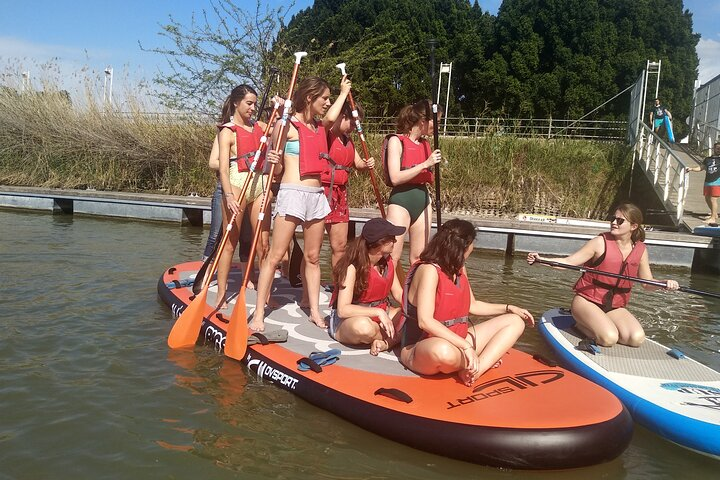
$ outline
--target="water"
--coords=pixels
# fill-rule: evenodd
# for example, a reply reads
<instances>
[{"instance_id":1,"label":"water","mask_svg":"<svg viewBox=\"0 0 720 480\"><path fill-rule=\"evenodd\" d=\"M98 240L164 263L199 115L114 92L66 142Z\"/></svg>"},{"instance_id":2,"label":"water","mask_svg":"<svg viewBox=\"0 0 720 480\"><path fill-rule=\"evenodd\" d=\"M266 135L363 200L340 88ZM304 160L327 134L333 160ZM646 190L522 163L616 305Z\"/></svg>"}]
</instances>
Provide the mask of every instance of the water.
<instances>
[{"instance_id":1,"label":"water","mask_svg":"<svg viewBox=\"0 0 720 480\"><path fill-rule=\"evenodd\" d=\"M718 462L668 443L639 426L628 449L621 457L607 464L564 472L534 472L499 470L438 457L380 438L309 404L270 384L263 384L239 364L200 346L193 352L169 351L165 342L172 323L170 311L156 297L156 282L162 270L174 264L199 258L206 232L174 225L0 210L0 274L2 279L0 353L0 479L157 478L399 479L536 478L717 478ZM698 360L720 370L720 302L706 297L635 290L632 308L643 320L650 338L679 347ZM521 258L509 262L496 253L477 253L468 264L476 295L486 301L509 302L529 308L537 317L549 307L568 304L576 274L538 266L529 267ZM703 290L720 291L717 277L691 276L686 269L653 269L657 278L673 277L683 285ZM536 331L529 329L518 344L521 349L552 355Z\"/></svg>"}]
</instances>

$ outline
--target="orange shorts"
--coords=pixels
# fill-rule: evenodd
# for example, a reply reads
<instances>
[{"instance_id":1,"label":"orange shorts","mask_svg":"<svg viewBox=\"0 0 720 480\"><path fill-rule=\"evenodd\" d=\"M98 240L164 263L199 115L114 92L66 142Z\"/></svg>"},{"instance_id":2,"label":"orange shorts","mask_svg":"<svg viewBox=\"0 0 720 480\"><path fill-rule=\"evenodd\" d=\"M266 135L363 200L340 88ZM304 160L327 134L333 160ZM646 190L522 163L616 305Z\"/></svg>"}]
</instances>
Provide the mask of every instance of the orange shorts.
<instances>
[{"instance_id":1,"label":"orange shorts","mask_svg":"<svg viewBox=\"0 0 720 480\"><path fill-rule=\"evenodd\" d=\"M703 191L703 195L706 196L716 197L720 197L720 185L704 185Z\"/></svg>"}]
</instances>

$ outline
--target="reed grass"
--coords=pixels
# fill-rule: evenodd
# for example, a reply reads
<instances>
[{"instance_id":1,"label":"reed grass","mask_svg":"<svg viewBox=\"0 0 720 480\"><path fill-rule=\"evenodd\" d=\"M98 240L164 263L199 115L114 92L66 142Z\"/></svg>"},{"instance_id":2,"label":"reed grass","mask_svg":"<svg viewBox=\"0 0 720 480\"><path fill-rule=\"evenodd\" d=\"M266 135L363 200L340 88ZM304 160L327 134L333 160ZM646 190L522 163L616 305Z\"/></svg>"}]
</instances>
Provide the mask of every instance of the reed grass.
<instances>
[{"instance_id":1,"label":"reed grass","mask_svg":"<svg viewBox=\"0 0 720 480\"><path fill-rule=\"evenodd\" d=\"M99 190L159 192L184 196L192 192L207 196L214 190L215 178L207 166L207 159L215 129L211 121L165 115L143 115L141 105L133 105L124 113L101 105L89 95L82 106L75 105L61 92L48 87L42 92L21 93L12 88L0 87L0 184L61 188L94 188ZM446 213L503 216L510 216L521 212L597 219L606 213L629 170L631 162L628 148L618 143L575 140L549 140L541 138L520 138L487 132L485 137L466 138L450 137L441 139L441 148L448 163L442 164L442 206ZM370 207L376 203L367 173L353 173L350 188L350 199L352 207ZM381 136L369 134L368 139L371 150L377 160L376 175L381 184L383 175L379 159ZM385 185L379 186L386 199L389 191Z\"/></svg>"}]
</instances>

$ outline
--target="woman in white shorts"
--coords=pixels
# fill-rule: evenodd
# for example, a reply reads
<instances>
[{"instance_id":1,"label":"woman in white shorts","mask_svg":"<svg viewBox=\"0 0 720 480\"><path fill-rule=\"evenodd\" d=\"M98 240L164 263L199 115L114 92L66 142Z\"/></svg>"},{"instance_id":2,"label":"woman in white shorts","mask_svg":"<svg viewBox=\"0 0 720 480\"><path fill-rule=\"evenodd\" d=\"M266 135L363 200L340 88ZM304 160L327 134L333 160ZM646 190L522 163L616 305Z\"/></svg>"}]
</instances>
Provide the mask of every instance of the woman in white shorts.
<instances>
[{"instance_id":1,"label":"woman in white shorts","mask_svg":"<svg viewBox=\"0 0 720 480\"><path fill-rule=\"evenodd\" d=\"M255 229L261 204L263 189L268 180L267 175L262 174L265 157L260 157L254 173L248 171L259 145L266 125L252 120L257 104L257 95L254 89L247 85L241 85L234 88L223 104L220 129L218 134L219 156L219 171L223 194L223 231L232 217L236 213L235 224L228 237L228 243L220 254L217 273L218 289L218 309L226 306L227 283L233 256L238 242L244 209L249 205L251 225ZM268 250L269 238L269 218L263 225L263 232L257 250L259 258L263 258ZM247 175L253 175L251 182L243 198L238 202ZM279 156L274 152L267 152L268 161L277 162Z\"/></svg>"},{"instance_id":2,"label":"woman in white shorts","mask_svg":"<svg viewBox=\"0 0 720 480\"><path fill-rule=\"evenodd\" d=\"M324 219L331 211L320 180L322 171L326 168L328 149L326 130L330 121L316 121L315 117L337 117L350 89L350 83L344 76L341 85L342 92L331 107L329 84L319 77L311 77L300 82L292 98L293 113L286 131L287 139L281 159L283 171L275 207L272 240L269 252L261 267L257 287L257 302L254 314L249 326L254 331L264 331L264 300L268 298L276 267L281 261L289 246L297 226L302 224L304 245L304 264L301 270L303 286L307 293L307 304L301 303L301 307L309 309L310 320L319 327L326 328L325 320L320 311L319 302L321 272L319 259L324 233ZM278 139L280 127L275 128L273 145L282 145L283 139Z\"/></svg>"}]
</instances>

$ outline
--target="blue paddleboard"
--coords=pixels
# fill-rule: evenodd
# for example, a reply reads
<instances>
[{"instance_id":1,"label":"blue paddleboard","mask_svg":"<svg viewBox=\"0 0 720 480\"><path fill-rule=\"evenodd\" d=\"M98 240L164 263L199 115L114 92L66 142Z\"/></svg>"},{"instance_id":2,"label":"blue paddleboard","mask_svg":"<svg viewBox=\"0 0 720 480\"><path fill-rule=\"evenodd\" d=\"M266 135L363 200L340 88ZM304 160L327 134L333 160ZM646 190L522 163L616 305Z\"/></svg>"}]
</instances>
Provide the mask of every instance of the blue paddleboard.
<instances>
[{"instance_id":1,"label":"blue paddleboard","mask_svg":"<svg viewBox=\"0 0 720 480\"><path fill-rule=\"evenodd\" d=\"M544 313L538 327L541 334L557 354L566 367L606 388L620 399L637 422L674 443L702 454L720 459L720 373L680 353L647 338L639 348L616 345L612 347L597 347L597 354L577 347L583 337L575 327L575 320L567 310L553 309Z\"/></svg>"},{"instance_id":2,"label":"blue paddleboard","mask_svg":"<svg viewBox=\"0 0 720 480\"><path fill-rule=\"evenodd\" d=\"M720 226L714 226L698 226L693 229L693 234L698 235L712 237L720 237Z\"/></svg>"},{"instance_id":3,"label":"blue paddleboard","mask_svg":"<svg viewBox=\"0 0 720 480\"><path fill-rule=\"evenodd\" d=\"M673 143L675 142L674 135L672 127L672 122L670 118L666 115L665 114L664 120L664 124L668 137L669 142Z\"/></svg>"}]
</instances>

